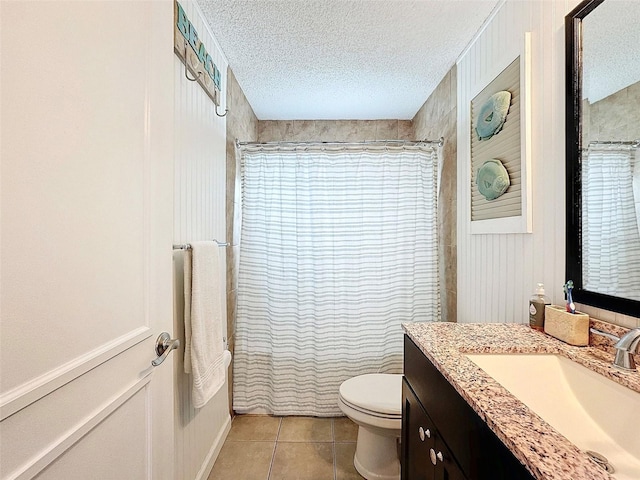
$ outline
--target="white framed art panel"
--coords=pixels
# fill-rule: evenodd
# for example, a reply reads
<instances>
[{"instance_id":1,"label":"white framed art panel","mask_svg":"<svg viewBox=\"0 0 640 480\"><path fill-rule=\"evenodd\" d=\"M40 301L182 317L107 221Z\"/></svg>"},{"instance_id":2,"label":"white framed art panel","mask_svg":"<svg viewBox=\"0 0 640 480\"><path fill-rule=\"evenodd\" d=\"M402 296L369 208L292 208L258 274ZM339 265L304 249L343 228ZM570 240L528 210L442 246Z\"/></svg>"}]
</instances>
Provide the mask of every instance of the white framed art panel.
<instances>
[{"instance_id":1,"label":"white framed art panel","mask_svg":"<svg viewBox=\"0 0 640 480\"><path fill-rule=\"evenodd\" d=\"M469 148L469 174L467 178L470 191L468 207L469 211L470 234L479 234L532 233L531 170L531 32L525 32L521 50L514 55L508 57L502 64L494 64L490 82L479 82L470 98L474 98L481 92L508 67L519 55L520 59L520 158L521 206L520 215L480 220L472 220L472 187L473 177L471 157L471 148ZM471 132L473 121L471 118L467 127L467 132Z\"/></svg>"}]
</instances>

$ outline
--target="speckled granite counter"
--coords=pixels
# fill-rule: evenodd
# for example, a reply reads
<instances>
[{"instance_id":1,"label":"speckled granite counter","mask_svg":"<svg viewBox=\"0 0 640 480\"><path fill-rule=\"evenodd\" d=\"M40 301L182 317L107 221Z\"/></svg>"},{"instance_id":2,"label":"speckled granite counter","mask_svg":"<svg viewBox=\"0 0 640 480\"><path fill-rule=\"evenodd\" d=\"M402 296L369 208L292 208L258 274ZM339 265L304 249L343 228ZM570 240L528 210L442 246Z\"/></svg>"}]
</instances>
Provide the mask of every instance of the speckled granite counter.
<instances>
[{"instance_id":1,"label":"speckled granite counter","mask_svg":"<svg viewBox=\"0 0 640 480\"><path fill-rule=\"evenodd\" d=\"M593 347L574 347L531 329L526 325L514 324L407 323L402 325L406 333L460 394L532 474L538 480L609 480L614 478L590 461L586 455L467 358L463 354L478 353L542 353L563 355L640 393L640 372L623 372L611 366L613 356Z\"/></svg>"}]
</instances>

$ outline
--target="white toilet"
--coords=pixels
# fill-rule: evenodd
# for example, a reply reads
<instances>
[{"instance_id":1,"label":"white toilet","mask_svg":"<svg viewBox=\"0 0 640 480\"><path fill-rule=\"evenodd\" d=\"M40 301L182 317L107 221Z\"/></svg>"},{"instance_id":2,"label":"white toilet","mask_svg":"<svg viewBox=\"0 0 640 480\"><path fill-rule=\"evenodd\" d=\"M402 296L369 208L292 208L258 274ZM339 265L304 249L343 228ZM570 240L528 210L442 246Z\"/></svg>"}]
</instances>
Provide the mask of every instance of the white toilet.
<instances>
[{"instance_id":1,"label":"white toilet","mask_svg":"<svg viewBox=\"0 0 640 480\"><path fill-rule=\"evenodd\" d=\"M402 374L367 374L354 377L342 383L339 390L339 406L346 416L359 425L354 465L358 472L368 480L398 480L400 476L400 466L397 443L401 433L402 409Z\"/></svg>"}]
</instances>

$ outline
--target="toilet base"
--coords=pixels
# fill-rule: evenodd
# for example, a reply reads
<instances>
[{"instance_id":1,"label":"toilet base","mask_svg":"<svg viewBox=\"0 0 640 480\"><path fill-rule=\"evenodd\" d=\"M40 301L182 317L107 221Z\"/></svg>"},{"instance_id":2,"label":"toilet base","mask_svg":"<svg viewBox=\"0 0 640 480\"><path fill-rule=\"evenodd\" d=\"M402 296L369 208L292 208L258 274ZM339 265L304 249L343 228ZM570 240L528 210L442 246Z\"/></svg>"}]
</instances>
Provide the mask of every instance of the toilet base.
<instances>
[{"instance_id":1,"label":"toilet base","mask_svg":"<svg viewBox=\"0 0 640 480\"><path fill-rule=\"evenodd\" d=\"M357 471L367 480L400 480L400 463L398 457L397 441L400 436L385 434L380 434L380 429L372 430L360 425L358 429L358 434L354 464Z\"/></svg>"}]
</instances>

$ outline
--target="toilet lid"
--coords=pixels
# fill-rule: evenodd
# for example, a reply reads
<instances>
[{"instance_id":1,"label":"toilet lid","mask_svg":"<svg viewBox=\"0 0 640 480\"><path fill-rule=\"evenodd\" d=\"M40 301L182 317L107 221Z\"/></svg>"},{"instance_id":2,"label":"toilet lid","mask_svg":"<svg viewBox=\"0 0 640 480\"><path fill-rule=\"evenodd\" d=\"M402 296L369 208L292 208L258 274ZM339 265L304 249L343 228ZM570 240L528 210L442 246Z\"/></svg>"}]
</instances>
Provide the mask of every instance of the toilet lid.
<instances>
[{"instance_id":1,"label":"toilet lid","mask_svg":"<svg viewBox=\"0 0 640 480\"><path fill-rule=\"evenodd\" d=\"M339 390L340 396L348 403L361 408L374 412L393 415L401 415L402 411L402 374L366 374L351 378L342 383Z\"/></svg>"}]
</instances>

